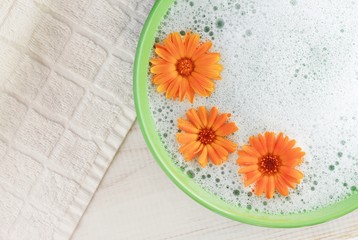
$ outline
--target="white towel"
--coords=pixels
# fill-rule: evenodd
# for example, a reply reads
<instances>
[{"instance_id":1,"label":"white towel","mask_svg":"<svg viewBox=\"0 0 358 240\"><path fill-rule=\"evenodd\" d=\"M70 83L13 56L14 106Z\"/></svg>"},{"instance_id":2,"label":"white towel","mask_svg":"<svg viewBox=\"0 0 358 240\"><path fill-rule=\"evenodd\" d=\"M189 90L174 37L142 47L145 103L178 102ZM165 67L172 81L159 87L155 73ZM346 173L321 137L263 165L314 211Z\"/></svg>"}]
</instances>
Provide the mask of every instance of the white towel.
<instances>
[{"instance_id":1,"label":"white towel","mask_svg":"<svg viewBox=\"0 0 358 240\"><path fill-rule=\"evenodd\" d=\"M150 0L0 0L0 239L32 239L36 240L49 239L69 239L86 208L116 152L135 119L135 114L132 96L132 66L136 45L142 24L152 4Z\"/></svg>"}]
</instances>

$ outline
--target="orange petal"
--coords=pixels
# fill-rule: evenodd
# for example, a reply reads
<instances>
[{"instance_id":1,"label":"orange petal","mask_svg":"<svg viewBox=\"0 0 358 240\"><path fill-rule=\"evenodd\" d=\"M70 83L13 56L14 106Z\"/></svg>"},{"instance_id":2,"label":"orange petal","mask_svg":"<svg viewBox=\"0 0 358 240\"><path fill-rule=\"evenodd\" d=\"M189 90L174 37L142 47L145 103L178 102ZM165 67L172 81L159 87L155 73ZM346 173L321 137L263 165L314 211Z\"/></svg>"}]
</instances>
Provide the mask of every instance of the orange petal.
<instances>
[{"instance_id":1,"label":"orange petal","mask_svg":"<svg viewBox=\"0 0 358 240\"><path fill-rule=\"evenodd\" d=\"M229 153L228 152L226 149L219 145L213 142L212 144L211 142L211 145L214 150L223 161L226 161Z\"/></svg>"},{"instance_id":2,"label":"orange petal","mask_svg":"<svg viewBox=\"0 0 358 240\"><path fill-rule=\"evenodd\" d=\"M199 106L198 110L198 114L203 126L206 127L207 125L208 117L208 113L206 107L202 106Z\"/></svg>"},{"instance_id":3,"label":"orange petal","mask_svg":"<svg viewBox=\"0 0 358 240\"><path fill-rule=\"evenodd\" d=\"M212 43L211 42L208 42L204 43L195 50L193 54L192 60L194 61L199 58L202 54L206 53L212 46Z\"/></svg>"},{"instance_id":4,"label":"orange petal","mask_svg":"<svg viewBox=\"0 0 358 240\"><path fill-rule=\"evenodd\" d=\"M224 113L219 115L218 115L216 119L211 128L212 128L213 131L215 131L219 129L227 120L230 116L230 114Z\"/></svg>"},{"instance_id":5,"label":"orange petal","mask_svg":"<svg viewBox=\"0 0 358 240\"><path fill-rule=\"evenodd\" d=\"M266 188L268 180L268 177L266 176L262 176L262 178L257 181L255 185L255 192L257 196L261 196L263 192L266 192Z\"/></svg>"},{"instance_id":6,"label":"orange petal","mask_svg":"<svg viewBox=\"0 0 358 240\"><path fill-rule=\"evenodd\" d=\"M157 84L162 84L168 82L166 81L171 81L177 78L178 75L177 72L174 71L169 73L158 74L153 76L152 81L153 83L159 85Z\"/></svg>"},{"instance_id":7,"label":"orange petal","mask_svg":"<svg viewBox=\"0 0 358 240\"><path fill-rule=\"evenodd\" d=\"M294 182L290 181L287 179L282 175L277 175L278 179L287 186L294 189L296 186L296 184Z\"/></svg>"},{"instance_id":8,"label":"orange petal","mask_svg":"<svg viewBox=\"0 0 358 240\"><path fill-rule=\"evenodd\" d=\"M208 123L207 124L207 128L209 128L210 129L214 123L218 115L218 109L216 107L212 107L209 113Z\"/></svg>"},{"instance_id":9,"label":"orange petal","mask_svg":"<svg viewBox=\"0 0 358 240\"><path fill-rule=\"evenodd\" d=\"M231 122L229 123L227 123L223 125L218 129L217 129L215 133L219 136L227 136L234 132L235 132L239 129L238 128L235 123Z\"/></svg>"},{"instance_id":10,"label":"orange petal","mask_svg":"<svg viewBox=\"0 0 358 240\"><path fill-rule=\"evenodd\" d=\"M210 79L213 79L220 80L221 78L220 74L221 70L218 70L206 68L200 67L202 68L196 67L195 67L194 71L199 74L204 75L202 76L206 77Z\"/></svg>"},{"instance_id":11,"label":"orange petal","mask_svg":"<svg viewBox=\"0 0 358 240\"><path fill-rule=\"evenodd\" d=\"M260 172L258 171L254 171L252 172L246 173L246 179L244 184L245 186L246 187L255 182L262 176Z\"/></svg>"},{"instance_id":12,"label":"orange petal","mask_svg":"<svg viewBox=\"0 0 358 240\"><path fill-rule=\"evenodd\" d=\"M278 178L276 174L275 177L275 185L277 190L280 194L284 196L288 196L288 194L289 194L287 185Z\"/></svg>"},{"instance_id":13,"label":"orange petal","mask_svg":"<svg viewBox=\"0 0 358 240\"><path fill-rule=\"evenodd\" d=\"M179 118L178 121L178 125L179 129L180 129L186 132L191 133L199 133L200 130L198 129L188 121L185 120L181 118Z\"/></svg>"},{"instance_id":14,"label":"orange petal","mask_svg":"<svg viewBox=\"0 0 358 240\"><path fill-rule=\"evenodd\" d=\"M283 147L284 139L283 134L281 131L277 137L274 148L273 153L273 155L278 155L279 152L281 152L281 150Z\"/></svg>"},{"instance_id":15,"label":"orange petal","mask_svg":"<svg viewBox=\"0 0 358 240\"><path fill-rule=\"evenodd\" d=\"M260 143L263 150L263 153L264 151L267 155L268 152L266 140L262 135L263 134L259 134L258 137Z\"/></svg>"},{"instance_id":16,"label":"orange petal","mask_svg":"<svg viewBox=\"0 0 358 240\"><path fill-rule=\"evenodd\" d=\"M207 96L207 91L206 93L205 88L202 87L197 81L194 77L190 76L188 76L189 84L195 92L199 94L201 96Z\"/></svg>"},{"instance_id":17,"label":"orange petal","mask_svg":"<svg viewBox=\"0 0 358 240\"><path fill-rule=\"evenodd\" d=\"M186 95L190 103L193 103L194 101L194 97L195 93L191 86L190 85L189 83L188 86L188 87Z\"/></svg>"},{"instance_id":18,"label":"orange petal","mask_svg":"<svg viewBox=\"0 0 358 240\"><path fill-rule=\"evenodd\" d=\"M240 168L239 173L241 174L250 172L255 171L259 170L258 169L258 165L257 164L253 164L251 165L245 166Z\"/></svg>"},{"instance_id":19,"label":"orange petal","mask_svg":"<svg viewBox=\"0 0 358 240\"><path fill-rule=\"evenodd\" d=\"M156 74L166 73L170 73L174 71L176 71L176 66L172 64L163 64L161 65L155 65L150 68L151 73Z\"/></svg>"},{"instance_id":20,"label":"orange petal","mask_svg":"<svg viewBox=\"0 0 358 240\"><path fill-rule=\"evenodd\" d=\"M273 197L275 189L275 181L273 176L268 176L268 178L266 190L266 196L269 200L270 199Z\"/></svg>"},{"instance_id":21,"label":"orange petal","mask_svg":"<svg viewBox=\"0 0 358 240\"><path fill-rule=\"evenodd\" d=\"M267 147L268 152L272 154L274 149L275 143L275 134L272 132L267 132L266 131L265 136Z\"/></svg>"},{"instance_id":22,"label":"orange petal","mask_svg":"<svg viewBox=\"0 0 358 240\"><path fill-rule=\"evenodd\" d=\"M209 145L206 145L207 151L208 151L208 155L211 160L213 164L218 165L222 164L223 163L222 159L218 155L214 149Z\"/></svg>"},{"instance_id":23,"label":"orange petal","mask_svg":"<svg viewBox=\"0 0 358 240\"><path fill-rule=\"evenodd\" d=\"M179 53L178 50L175 45L172 41L171 36L173 34L170 34L169 37L164 40L164 44L166 48L166 49L170 54L171 55L177 60L179 60L181 58Z\"/></svg>"},{"instance_id":24,"label":"orange petal","mask_svg":"<svg viewBox=\"0 0 358 240\"><path fill-rule=\"evenodd\" d=\"M187 144L180 147L179 150L184 156L185 159L187 160L191 160L197 155L200 150L201 143L198 141L194 141L196 142L191 142Z\"/></svg>"},{"instance_id":25,"label":"orange petal","mask_svg":"<svg viewBox=\"0 0 358 240\"><path fill-rule=\"evenodd\" d=\"M261 157L261 154L253 147L246 145L244 145L242 149L248 156L257 157L255 158ZM240 155L240 152L239 153Z\"/></svg>"},{"instance_id":26,"label":"orange petal","mask_svg":"<svg viewBox=\"0 0 358 240\"><path fill-rule=\"evenodd\" d=\"M199 34L192 34L190 37L186 46L186 57L191 58L192 58L193 54L194 54L195 50L199 44L200 38Z\"/></svg>"},{"instance_id":27,"label":"orange petal","mask_svg":"<svg viewBox=\"0 0 358 240\"><path fill-rule=\"evenodd\" d=\"M179 33L177 32L176 32L172 34L172 40L176 47L178 51L181 58L184 58L186 54L185 48L183 42L183 41Z\"/></svg>"},{"instance_id":28,"label":"orange petal","mask_svg":"<svg viewBox=\"0 0 358 240\"><path fill-rule=\"evenodd\" d=\"M202 55L195 61L195 65L198 66L208 66L214 64L216 64L220 59L220 54L218 53L206 53Z\"/></svg>"},{"instance_id":29,"label":"orange petal","mask_svg":"<svg viewBox=\"0 0 358 240\"><path fill-rule=\"evenodd\" d=\"M220 73L223 69L223 66L220 64L216 63L214 64L210 64L200 65L195 64L195 72L197 72L203 74L205 77L205 74L209 73L214 75L215 76L220 75ZM211 77L207 76L210 78L213 78ZM197 62L196 60L195 63Z\"/></svg>"},{"instance_id":30,"label":"orange petal","mask_svg":"<svg viewBox=\"0 0 358 240\"><path fill-rule=\"evenodd\" d=\"M166 92L166 96L167 98L171 98L175 99L176 97L177 95L178 97L179 92L179 88L181 84L181 80L182 80L181 76L179 76L174 80L173 81L171 85L170 84Z\"/></svg>"},{"instance_id":31,"label":"orange petal","mask_svg":"<svg viewBox=\"0 0 358 240\"><path fill-rule=\"evenodd\" d=\"M240 156L237 160L237 164L241 166L256 165L257 167L258 159L254 157L242 156Z\"/></svg>"},{"instance_id":32,"label":"orange petal","mask_svg":"<svg viewBox=\"0 0 358 240\"><path fill-rule=\"evenodd\" d=\"M291 141L287 141L286 145L284 146L279 154L280 155L284 155L293 148L296 143L296 141L294 140L289 140Z\"/></svg>"},{"instance_id":33,"label":"orange petal","mask_svg":"<svg viewBox=\"0 0 358 240\"><path fill-rule=\"evenodd\" d=\"M296 169L285 166L281 166L280 168L280 172L283 174L290 176L295 179L302 179L304 176L304 174L298 170Z\"/></svg>"},{"instance_id":34,"label":"orange petal","mask_svg":"<svg viewBox=\"0 0 358 240\"><path fill-rule=\"evenodd\" d=\"M203 128L203 125L201 121L199 116L194 108L189 109L186 113L186 115L188 119L195 127L199 129Z\"/></svg>"},{"instance_id":35,"label":"orange petal","mask_svg":"<svg viewBox=\"0 0 358 240\"><path fill-rule=\"evenodd\" d=\"M157 55L167 61L175 64L177 62L177 58L174 57L167 49L167 48L158 44L157 43L155 51Z\"/></svg>"},{"instance_id":36,"label":"orange petal","mask_svg":"<svg viewBox=\"0 0 358 240\"><path fill-rule=\"evenodd\" d=\"M185 97L188 90L189 85L187 80L186 78L182 78L181 83L179 90L179 101L183 101L184 97Z\"/></svg>"},{"instance_id":37,"label":"orange petal","mask_svg":"<svg viewBox=\"0 0 358 240\"><path fill-rule=\"evenodd\" d=\"M205 77L202 75L196 72L192 72L193 79L194 77L200 85L207 91L212 92L214 91L214 85L213 81L206 77Z\"/></svg>"},{"instance_id":38,"label":"orange petal","mask_svg":"<svg viewBox=\"0 0 358 240\"><path fill-rule=\"evenodd\" d=\"M206 166L208 162L208 153L206 145L205 147L204 145L201 153L198 159L199 164L203 167L207 167Z\"/></svg>"},{"instance_id":39,"label":"orange petal","mask_svg":"<svg viewBox=\"0 0 358 240\"><path fill-rule=\"evenodd\" d=\"M217 136L214 142L222 146L223 147L230 153L234 152L237 148L237 144L234 143L222 137L218 136Z\"/></svg>"},{"instance_id":40,"label":"orange petal","mask_svg":"<svg viewBox=\"0 0 358 240\"><path fill-rule=\"evenodd\" d=\"M298 147L299 148L294 148L289 150L285 153L284 157L289 160L294 159L299 159L301 158L306 154L300 150L302 149Z\"/></svg>"},{"instance_id":41,"label":"orange petal","mask_svg":"<svg viewBox=\"0 0 358 240\"><path fill-rule=\"evenodd\" d=\"M161 58L153 58L150 60L150 64L151 63L154 65L165 65L167 64L174 65L174 64L167 61Z\"/></svg>"},{"instance_id":42,"label":"orange petal","mask_svg":"<svg viewBox=\"0 0 358 240\"><path fill-rule=\"evenodd\" d=\"M158 85L157 90L160 94L161 93L167 91L168 87L172 84L173 81L168 81L164 83Z\"/></svg>"},{"instance_id":43,"label":"orange petal","mask_svg":"<svg viewBox=\"0 0 358 240\"><path fill-rule=\"evenodd\" d=\"M251 136L249 140L251 145L252 146L253 146L257 152L260 152L258 153L262 156L267 154L262 147L261 143L260 143L259 139L253 136L252 137Z\"/></svg>"},{"instance_id":44,"label":"orange petal","mask_svg":"<svg viewBox=\"0 0 358 240\"><path fill-rule=\"evenodd\" d=\"M184 133L178 133L176 134L177 140L180 144L186 144L197 140L198 138L198 134Z\"/></svg>"}]
</instances>

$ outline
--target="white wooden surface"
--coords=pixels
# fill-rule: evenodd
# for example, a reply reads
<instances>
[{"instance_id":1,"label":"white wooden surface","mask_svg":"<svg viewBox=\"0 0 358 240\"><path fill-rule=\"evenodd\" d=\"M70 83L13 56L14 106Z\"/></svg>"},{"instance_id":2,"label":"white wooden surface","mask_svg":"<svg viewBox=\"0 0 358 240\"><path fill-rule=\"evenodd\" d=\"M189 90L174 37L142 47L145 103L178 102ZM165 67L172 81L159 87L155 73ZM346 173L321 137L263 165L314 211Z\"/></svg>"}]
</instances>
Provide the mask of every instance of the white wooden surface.
<instances>
[{"instance_id":1,"label":"white wooden surface","mask_svg":"<svg viewBox=\"0 0 358 240\"><path fill-rule=\"evenodd\" d=\"M182 239L193 239L197 240L204 239L226 240L231 239L306 239L358 239L358 210L339 219L321 225L299 229L273 229L250 226L229 220L210 211L193 201L172 183L156 163L148 149L141 134L138 123L135 124L114 160L72 238L74 240L90 240L95 239L108 240L143 239L147 240Z\"/></svg>"}]
</instances>

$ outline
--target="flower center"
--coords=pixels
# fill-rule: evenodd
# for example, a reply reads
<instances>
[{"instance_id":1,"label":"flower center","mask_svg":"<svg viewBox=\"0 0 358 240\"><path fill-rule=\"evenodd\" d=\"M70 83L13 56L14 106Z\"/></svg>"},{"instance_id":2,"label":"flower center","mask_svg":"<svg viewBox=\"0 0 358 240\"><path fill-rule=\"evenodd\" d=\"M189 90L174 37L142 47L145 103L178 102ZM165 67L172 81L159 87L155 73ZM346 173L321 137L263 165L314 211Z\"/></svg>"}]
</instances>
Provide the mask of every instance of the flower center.
<instances>
[{"instance_id":1,"label":"flower center","mask_svg":"<svg viewBox=\"0 0 358 240\"><path fill-rule=\"evenodd\" d=\"M198 140L205 145L212 143L215 139L216 136L213 130L209 129L203 129L199 132L198 136Z\"/></svg>"},{"instance_id":2,"label":"flower center","mask_svg":"<svg viewBox=\"0 0 358 240\"><path fill-rule=\"evenodd\" d=\"M267 154L267 155L260 158L258 162L259 167L259 171L264 174L271 175L277 173L281 165L281 161L279 157L275 155L269 154Z\"/></svg>"},{"instance_id":3,"label":"flower center","mask_svg":"<svg viewBox=\"0 0 358 240\"><path fill-rule=\"evenodd\" d=\"M187 58L183 58L179 60L176 65L176 68L179 74L186 77L190 75L193 72L194 68L194 64L192 60Z\"/></svg>"}]
</instances>

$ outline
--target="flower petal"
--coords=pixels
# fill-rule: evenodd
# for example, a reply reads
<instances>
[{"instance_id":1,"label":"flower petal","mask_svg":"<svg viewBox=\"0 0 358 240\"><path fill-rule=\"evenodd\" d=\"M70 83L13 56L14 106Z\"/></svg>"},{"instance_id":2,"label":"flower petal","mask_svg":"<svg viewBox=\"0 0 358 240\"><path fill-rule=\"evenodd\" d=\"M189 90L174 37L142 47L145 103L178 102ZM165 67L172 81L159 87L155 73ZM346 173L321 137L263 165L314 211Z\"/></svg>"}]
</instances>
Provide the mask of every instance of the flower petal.
<instances>
[{"instance_id":1,"label":"flower petal","mask_svg":"<svg viewBox=\"0 0 358 240\"><path fill-rule=\"evenodd\" d=\"M208 153L206 145L205 147L204 145L201 153L198 159L198 161L201 166L202 167L206 167L206 166L208 162Z\"/></svg>"},{"instance_id":2,"label":"flower petal","mask_svg":"<svg viewBox=\"0 0 358 240\"><path fill-rule=\"evenodd\" d=\"M260 155L263 156L267 154L262 147L261 143L260 143L259 139L253 136L252 137L251 136L249 140L251 145L252 146L253 146L256 151L259 152Z\"/></svg>"},{"instance_id":3,"label":"flower petal","mask_svg":"<svg viewBox=\"0 0 358 240\"><path fill-rule=\"evenodd\" d=\"M223 161L226 161L229 153L228 152L226 149L219 145L213 142L210 144L214 150Z\"/></svg>"},{"instance_id":4,"label":"flower petal","mask_svg":"<svg viewBox=\"0 0 358 240\"><path fill-rule=\"evenodd\" d=\"M192 124L190 122L185 120L181 118L179 118L178 121L178 125L179 129L180 129L186 132L191 133L199 133L200 130L197 128Z\"/></svg>"},{"instance_id":5,"label":"flower petal","mask_svg":"<svg viewBox=\"0 0 358 240\"><path fill-rule=\"evenodd\" d=\"M189 84L186 95L190 103L194 103L194 97L195 93L191 86L190 85L189 83L188 86Z\"/></svg>"},{"instance_id":6,"label":"flower petal","mask_svg":"<svg viewBox=\"0 0 358 240\"><path fill-rule=\"evenodd\" d=\"M181 84L181 79L183 79L179 76L174 80L173 81L171 85L170 84L167 90L166 91L166 96L167 98L171 98L175 99L178 94L179 88Z\"/></svg>"},{"instance_id":7,"label":"flower petal","mask_svg":"<svg viewBox=\"0 0 358 240\"><path fill-rule=\"evenodd\" d=\"M219 115L218 115L216 119L211 128L212 128L213 131L215 131L219 129L227 120L231 115L231 114L224 113Z\"/></svg>"},{"instance_id":8,"label":"flower petal","mask_svg":"<svg viewBox=\"0 0 358 240\"><path fill-rule=\"evenodd\" d=\"M258 169L258 165L256 164L251 165L245 166L240 168L239 172L240 174L245 173L251 172L253 171L257 171Z\"/></svg>"},{"instance_id":9,"label":"flower petal","mask_svg":"<svg viewBox=\"0 0 358 240\"><path fill-rule=\"evenodd\" d=\"M210 65L218 63L220 59L220 53L206 53L202 55L195 61L195 65L198 66L210 66Z\"/></svg>"},{"instance_id":10,"label":"flower petal","mask_svg":"<svg viewBox=\"0 0 358 240\"><path fill-rule=\"evenodd\" d=\"M294 168L292 168L285 166L281 166L280 168L280 172L282 172L282 173L291 177L295 179L302 179L304 176L304 174L298 170Z\"/></svg>"},{"instance_id":11,"label":"flower petal","mask_svg":"<svg viewBox=\"0 0 358 240\"><path fill-rule=\"evenodd\" d=\"M208 117L208 113L206 107L202 106L199 106L198 109L198 114L203 126L206 127L207 125Z\"/></svg>"},{"instance_id":12,"label":"flower petal","mask_svg":"<svg viewBox=\"0 0 358 240\"><path fill-rule=\"evenodd\" d=\"M200 129L204 127L202 123L202 121L201 121L199 116L194 108L189 109L186 113L186 115L188 119L196 128Z\"/></svg>"},{"instance_id":13,"label":"flower petal","mask_svg":"<svg viewBox=\"0 0 358 240\"><path fill-rule=\"evenodd\" d=\"M220 145L226 149L229 153L233 153L237 148L237 144L235 144L235 143L224 138L219 136L218 135L214 141L216 143Z\"/></svg>"},{"instance_id":14,"label":"flower petal","mask_svg":"<svg viewBox=\"0 0 358 240\"><path fill-rule=\"evenodd\" d=\"M207 96L207 92L206 92L204 87L199 84L195 78L191 76L188 76L189 84L195 92L199 94L201 96Z\"/></svg>"},{"instance_id":15,"label":"flower petal","mask_svg":"<svg viewBox=\"0 0 358 240\"><path fill-rule=\"evenodd\" d=\"M186 55L185 47L184 46L183 41L179 33L177 32L176 32L172 34L172 40L176 47L178 51L181 58L184 58Z\"/></svg>"},{"instance_id":16,"label":"flower petal","mask_svg":"<svg viewBox=\"0 0 358 240\"><path fill-rule=\"evenodd\" d=\"M275 181L273 176L268 176L268 178L266 190L266 196L269 200L270 199L273 197L275 189Z\"/></svg>"},{"instance_id":17,"label":"flower petal","mask_svg":"<svg viewBox=\"0 0 358 240\"><path fill-rule=\"evenodd\" d=\"M261 157L261 154L253 147L246 145L242 147L243 152L245 152L248 156L257 157L255 158ZM239 150L239 154L240 156L240 152Z\"/></svg>"},{"instance_id":18,"label":"flower petal","mask_svg":"<svg viewBox=\"0 0 358 240\"><path fill-rule=\"evenodd\" d=\"M211 42L208 42L204 43L195 50L193 54L192 60L194 61L199 58L202 54L206 53L212 46L212 43Z\"/></svg>"},{"instance_id":19,"label":"flower petal","mask_svg":"<svg viewBox=\"0 0 358 240\"><path fill-rule=\"evenodd\" d=\"M261 196L263 192L266 192L266 188L268 180L268 177L266 176L262 176L262 178L257 181L255 185L255 192L257 196Z\"/></svg>"},{"instance_id":20,"label":"flower petal","mask_svg":"<svg viewBox=\"0 0 358 240\"><path fill-rule=\"evenodd\" d=\"M220 127L220 128L216 130L216 134L219 136L227 136L234 132L235 132L239 129L238 128L235 123L231 122L227 123L226 123Z\"/></svg>"},{"instance_id":21,"label":"flower petal","mask_svg":"<svg viewBox=\"0 0 358 240\"><path fill-rule=\"evenodd\" d=\"M263 153L264 151L267 155L268 152L266 140L261 133L260 135L259 133L258 138L260 143L263 150Z\"/></svg>"},{"instance_id":22,"label":"flower petal","mask_svg":"<svg viewBox=\"0 0 358 240\"><path fill-rule=\"evenodd\" d=\"M275 143L275 134L272 132L267 132L266 131L265 136L267 147L267 149L270 154L272 154L274 149Z\"/></svg>"},{"instance_id":23,"label":"flower petal","mask_svg":"<svg viewBox=\"0 0 358 240\"><path fill-rule=\"evenodd\" d=\"M184 97L185 97L188 90L189 86L188 82L186 78L182 78L181 83L179 90L179 101L183 101Z\"/></svg>"},{"instance_id":24,"label":"flower petal","mask_svg":"<svg viewBox=\"0 0 358 240\"><path fill-rule=\"evenodd\" d=\"M168 81L171 81L177 78L178 74L174 71L172 72L160 74L155 75L152 80L153 83L157 85L165 83Z\"/></svg>"},{"instance_id":25,"label":"flower petal","mask_svg":"<svg viewBox=\"0 0 358 240\"><path fill-rule=\"evenodd\" d=\"M201 143L198 141L194 141L196 142L191 142L187 144L180 147L179 150L184 156L185 160L192 160L198 153L199 152Z\"/></svg>"},{"instance_id":26,"label":"flower petal","mask_svg":"<svg viewBox=\"0 0 358 240\"><path fill-rule=\"evenodd\" d=\"M219 165L223 163L222 159L220 157L212 147L213 146L207 145L206 146L206 147L208 151L208 155L214 165Z\"/></svg>"},{"instance_id":27,"label":"flower petal","mask_svg":"<svg viewBox=\"0 0 358 240\"><path fill-rule=\"evenodd\" d=\"M164 44L166 48L167 51L177 60L179 60L181 58L178 50L175 44L174 44L172 40L172 35L174 34L170 34L169 37L164 40Z\"/></svg>"},{"instance_id":28,"label":"flower petal","mask_svg":"<svg viewBox=\"0 0 358 240\"><path fill-rule=\"evenodd\" d=\"M200 38L199 34L191 34L191 35L186 46L186 57L191 58L192 58L193 54L194 54L195 50L199 44Z\"/></svg>"},{"instance_id":29,"label":"flower petal","mask_svg":"<svg viewBox=\"0 0 358 240\"><path fill-rule=\"evenodd\" d=\"M255 182L263 175L258 171L254 171L252 172L246 173L245 178L246 178L244 182L245 187L246 187Z\"/></svg>"},{"instance_id":30,"label":"flower petal","mask_svg":"<svg viewBox=\"0 0 358 240\"><path fill-rule=\"evenodd\" d=\"M276 176L278 175L275 175L275 185L277 190L280 194L284 196L288 196L288 194L289 194L287 185L283 182L282 181L281 179Z\"/></svg>"},{"instance_id":31,"label":"flower petal","mask_svg":"<svg viewBox=\"0 0 358 240\"><path fill-rule=\"evenodd\" d=\"M150 68L151 73L156 74L166 73L170 73L176 71L176 69L175 65L171 64L163 64L161 65L155 65Z\"/></svg>"},{"instance_id":32,"label":"flower petal","mask_svg":"<svg viewBox=\"0 0 358 240\"><path fill-rule=\"evenodd\" d=\"M177 62L177 58L176 58L168 51L166 47L161 45L157 44L155 50L156 54L158 54L158 56L169 62L170 62L174 64Z\"/></svg>"},{"instance_id":33,"label":"flower petal","mask_svg":"<svg viewBox=\"0 0 358 240\"><path fill-rule=\"evenodd\" d=\"M214 86L215 86L213 82L213 81L206 77L205 77L202 75L196 72L192 72L192 75L194 79L196 79L197 82L206 90L210 92L213 92L214 90Z\"/></svg>"},{"instance_id":34,"label":"flower petal","mask_svg":"<svg viewBox=\"0 0 358 240\"><path fill-rule=\"evenodd\" d=\"M186 144L191 142L199 140L198 139L198 134L186 133L177 133L176 135L177 141L181 144Z\"/></svg>"},{"instance_id":35,"label":"flower petal","mask_svg":"<svg viewBox=\"0 0 358 240\"><path fill-rule=\"evenodd\" d=\"M243 166L256 165L257 167L258 159L254 157L244 156L240 156L237 160L237 164L241 166Z\"/></svg>"},{"instance_id":36,"label":"flower petal","mask_svg":"<svg viewBox=\"0 0 358 240\"><path fill-rule=\"evenodd\" d=\"M212 107L209 113L208 123L207 124L207 128L211 128L216 119L218 115L218 109L216 107Z\"/></svg>"}]
</instances>

